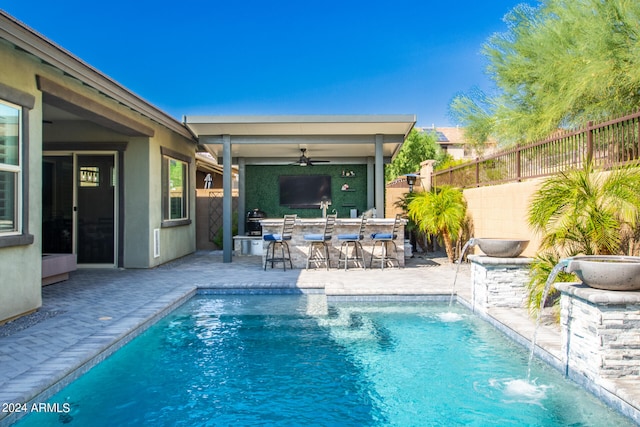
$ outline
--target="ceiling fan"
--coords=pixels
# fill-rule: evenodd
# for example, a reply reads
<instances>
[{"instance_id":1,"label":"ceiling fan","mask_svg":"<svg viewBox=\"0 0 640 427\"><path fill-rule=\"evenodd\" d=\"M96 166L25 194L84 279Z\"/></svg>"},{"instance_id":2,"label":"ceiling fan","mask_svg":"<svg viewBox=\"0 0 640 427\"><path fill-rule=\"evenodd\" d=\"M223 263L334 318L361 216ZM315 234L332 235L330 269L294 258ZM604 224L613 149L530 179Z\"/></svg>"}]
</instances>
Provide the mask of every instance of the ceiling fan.
<instances>
[{"instance_id":1,"label":"ceiling fan","mask_svg":"<svg viewBox=\"0 0 640 427\"><path fill-rule=\"evenodd\" d=\"M306 156L306 148L300 148L301 154L297 162L293 163L294 165L305 166L312 166L316 163L327 163L330 161L328 160L313 160L310 158Z\"/></svg>"}]
</instances>

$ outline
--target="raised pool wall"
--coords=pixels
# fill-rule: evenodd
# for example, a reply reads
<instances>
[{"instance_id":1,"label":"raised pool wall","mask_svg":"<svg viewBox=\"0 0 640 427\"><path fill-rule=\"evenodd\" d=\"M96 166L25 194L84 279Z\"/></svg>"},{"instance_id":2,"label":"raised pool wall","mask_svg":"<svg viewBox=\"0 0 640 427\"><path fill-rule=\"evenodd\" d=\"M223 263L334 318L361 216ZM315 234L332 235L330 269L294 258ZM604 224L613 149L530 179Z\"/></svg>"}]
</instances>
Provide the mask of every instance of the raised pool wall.
<instances>
[{"instance_id":1,"label":"raised pool wall","mask_svg":"<svg viewBox=\"0 0 640 427\"><path fill-rule=\"evenodd\" d=\"M511 258L499 258L476 255L471 255L467 258L471 261L472 303L474 310L485 312L490 309L498 307L509 308L524 308L527 297L527 284L529 280L529 267L533 259L525 257Z\"/></svg>"},{"instance_id":2,"label":"raised pool wall","mask_svg":"<svg viewBox=\"0 0 640 427\"><path fill-rule=\"evenodd\" d=\"M557 283L553 286L561 292L560 344L561 348L558 360L557 355L538 353L540 357L558 369L563 370L564 374L640 425L637 388L640 381L640 292L607 291L591 288L581 283ZM486 317L491 315L491 311L504 308L525 308L529 267L533 259L524 257L512 258L494 258L485 256L471 255L469 259L471 263L472 310Z\"/></svg>"},{"instance_id":3,"label":"raised pool wall","mask_svg":"<svg viewBox=\"0 0 640 427\"><path fill-rule=\"evenodd\" d=\"M595 289L580 283L558 283L554 285L561 292L561 308L562 352L566 365L566 375L570 378L599 395L611 393L628 402L637 397L637 392L629 396L628 391L637 390L640 379L640 291L610 291ZM640 415L633 419L640 424Z\"/></svg>"}]
</instances>

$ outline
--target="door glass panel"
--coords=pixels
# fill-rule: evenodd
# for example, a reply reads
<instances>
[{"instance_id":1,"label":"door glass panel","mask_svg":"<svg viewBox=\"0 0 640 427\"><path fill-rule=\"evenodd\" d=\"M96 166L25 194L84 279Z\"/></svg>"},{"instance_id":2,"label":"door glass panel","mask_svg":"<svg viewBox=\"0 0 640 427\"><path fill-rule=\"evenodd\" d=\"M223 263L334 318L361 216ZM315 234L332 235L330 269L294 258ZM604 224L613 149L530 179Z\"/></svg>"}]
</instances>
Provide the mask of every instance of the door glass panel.
<instances>
[{"instance_id":1,"label":"door glass panel","mask_svg":"<svg viewBox=\"0 0 640 427\"><path fill-rule=\"evenodd\" d=\"M115 239L114 218L114 198L115 194L114 181L114 155L79 155L77 165L78 184L77 189L77 219L78 223L77 230L78 234L77 251L78 263L85 264L114 264Z\"/></svg>"},{"instance_id":2,"label":"door glass panel","mask_svg":"<svg viewBox=\"0 0 640 427\"><path fill-rule=\"evenodd\" d=\"M43 253L73 253L73 248L73 156L45 156L43 160Z\"/></svg>"}]
</instances>

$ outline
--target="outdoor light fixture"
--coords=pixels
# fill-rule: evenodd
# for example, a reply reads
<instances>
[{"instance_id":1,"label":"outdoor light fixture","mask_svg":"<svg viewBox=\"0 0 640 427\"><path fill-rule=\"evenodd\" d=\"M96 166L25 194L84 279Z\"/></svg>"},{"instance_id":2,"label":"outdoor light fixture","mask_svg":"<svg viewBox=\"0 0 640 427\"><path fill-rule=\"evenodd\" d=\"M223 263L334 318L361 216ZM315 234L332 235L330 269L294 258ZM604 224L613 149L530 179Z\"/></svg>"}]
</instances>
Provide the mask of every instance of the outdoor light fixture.
<instances>
[{"instance_id":1,"label":"outdoor light fixture","mask_svg":"<svg viewBox=\"0 0 640 427\"><path fill-rule=\"evenodd\" d=\"M409 186L409 191L412 192L413 192L413 187L417 179L418 175L414 174L405 174L406 180Z\"/></svg>"}]
</instances>

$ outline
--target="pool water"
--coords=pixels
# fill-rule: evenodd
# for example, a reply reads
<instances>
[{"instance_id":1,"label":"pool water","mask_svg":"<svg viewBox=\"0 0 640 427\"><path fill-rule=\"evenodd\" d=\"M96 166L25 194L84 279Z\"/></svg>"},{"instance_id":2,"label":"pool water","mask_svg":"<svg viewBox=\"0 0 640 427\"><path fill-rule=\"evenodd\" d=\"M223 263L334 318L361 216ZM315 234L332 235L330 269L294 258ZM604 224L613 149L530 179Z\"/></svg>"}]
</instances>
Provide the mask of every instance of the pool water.
<instances>
[{"instance_id":1,"label":"pool water","mask_svg":"<svg viewBox=\"0 0 640 427\"><path fill-rule=\"evenodd\" d=\"M632 424L541 362L532 366L531 381L526 381L528 352L461 307L430 303L327 303L323 295L291 296L196 296L50 399L49 402L71 407L69 413L34 413L24 418L17 425L124 426L128 425L179 426L470 426L502 425L560 426L623 426Z\"/></svg>"}]
</instances>

